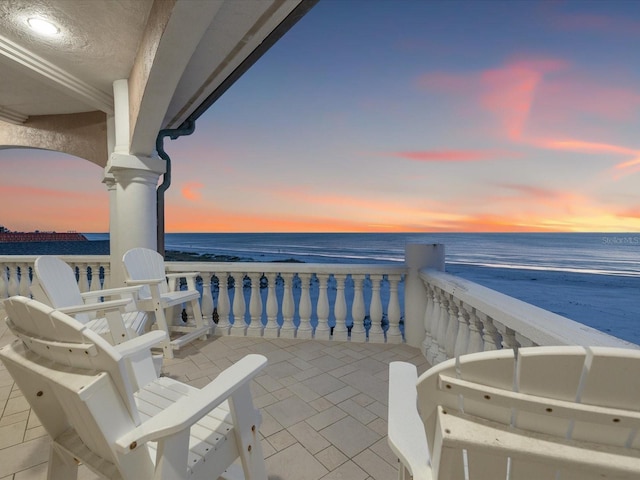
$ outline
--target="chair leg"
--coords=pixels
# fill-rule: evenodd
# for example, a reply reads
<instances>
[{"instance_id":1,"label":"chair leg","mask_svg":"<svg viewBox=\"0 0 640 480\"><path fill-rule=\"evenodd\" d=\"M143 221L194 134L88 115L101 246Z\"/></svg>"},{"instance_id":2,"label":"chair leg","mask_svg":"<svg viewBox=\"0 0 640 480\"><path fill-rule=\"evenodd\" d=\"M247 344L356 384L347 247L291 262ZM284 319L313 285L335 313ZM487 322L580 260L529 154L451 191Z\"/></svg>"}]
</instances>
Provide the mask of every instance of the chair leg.
<instances>
[{"instance_id":1,"label":"chair leg","mask_svg":"<svg viewBox=\"0 0 640 480\"><path fill-rule=\"evenodd\" d=\"M170 341L170 337L171 331L169 327L164 313L164 309L158 304L155 308L155 318L158 328L164 330L167 334L167 338L160 344L162 348L164 358L170 359L174 358L173 351Z\"/></svg>"},{"instance_id":2,"label":"chair leg","mask_svg":"<svg viewBox=\"0 0 640 480\"><path fill-rule=\"evenodd\" d=\"M195 322L198 329L199 329L205 326L200 306L198 299L193 299L191 303ZM206 340L209 332L208 330L205 334L200 337L201 340Z\"/></svg>"},{"instance_id":3,"label":"chair leg","mask_svg":"<svg viewBox=\"0 0 640 480\"><path fill-rule=\"evenodd\" d=\"M65 480L76 479L78 475L78 465L74 458L65 451L57 446L53 443L50 449L49 462L47 480Z\"/></svg>"},{"instance_id":4,"label":"chair leg","mask_svg":"<svg viewBox=\"0 0 640 480\"><path fill-rule=\"evenodd\" d=\"M259 433L259 427L261 422L260 413L254 408L249 383L246 383L238 388L231 397L229 402L237 439L239 455L246 480L267 480L267 473Z\"/></svg>"}]
</instances>

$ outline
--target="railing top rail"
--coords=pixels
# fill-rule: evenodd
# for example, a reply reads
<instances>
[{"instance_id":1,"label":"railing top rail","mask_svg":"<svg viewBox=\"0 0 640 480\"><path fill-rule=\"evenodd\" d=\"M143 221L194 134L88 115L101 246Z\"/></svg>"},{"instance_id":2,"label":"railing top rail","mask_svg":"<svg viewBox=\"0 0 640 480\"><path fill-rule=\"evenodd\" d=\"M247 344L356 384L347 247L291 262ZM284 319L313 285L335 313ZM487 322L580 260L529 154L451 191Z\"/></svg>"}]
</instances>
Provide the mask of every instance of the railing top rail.
<instances>
[{"instance_id":1,"label":"railing top rail","mask_svg":"<svg viewBox=\"0 0 640 480\"><path fill-rule=\"evenodd\" d=\"M70 262L92 262L108 263L110 259L109 255L54 255L65 261ZM0 255L0 263L33 263L39 255Z\"/></svg>"},{"instance_id":2,"label":"railing top rail","mask_svg":"<svg viewBox=\"0 0 640 480\"><path fill-rule=\"evenodd\" d=\"M429 284L441 289L467 305L496 320L539 345L562 345L607 346L640 349L640 346L607 334L578 322L472 282L453 275L431 269L422 269L420 273L421 278Z\"/></svg>"},{"instance_id":3,"label":"railing top rail","mask_svg":"<svg viewBox=\"0 0 640 480\"><path fill-rule=\"evenodd\" d=\"M406 273L407 267L403 265L374 264L339 264L280 262L177 262L166 262L165 265L168 271L177 272L188 270L204 272L218 272L241 273L253 272L270 273L309 273L360 274L392 274L401 275Z\"/></svg>"}]
</instances>

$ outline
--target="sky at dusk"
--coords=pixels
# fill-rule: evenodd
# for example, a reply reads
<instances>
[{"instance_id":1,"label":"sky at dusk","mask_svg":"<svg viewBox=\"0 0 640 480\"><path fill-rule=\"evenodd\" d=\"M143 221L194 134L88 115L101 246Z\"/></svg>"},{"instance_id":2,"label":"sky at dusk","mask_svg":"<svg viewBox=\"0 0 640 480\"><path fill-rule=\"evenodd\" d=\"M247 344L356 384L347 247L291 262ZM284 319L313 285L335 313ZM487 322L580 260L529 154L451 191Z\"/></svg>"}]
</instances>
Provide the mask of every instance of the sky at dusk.
<instances>
[{"instance_id":1,"label":"sky at dusk","mask_svg":"<svg viewBox=\"0 0 640 480\"><path fill-rule=\"evenodd\" d=\"M173 183L166 196L166 232L421 231L640 231L640 1L532 1L322 0L197 121L195 134L164 143L173 163ZM15 230L108 231L108 195L102 182L102 169L81 159L59 153L0 149L0 224Z\"/></svg>"}]
</instances>

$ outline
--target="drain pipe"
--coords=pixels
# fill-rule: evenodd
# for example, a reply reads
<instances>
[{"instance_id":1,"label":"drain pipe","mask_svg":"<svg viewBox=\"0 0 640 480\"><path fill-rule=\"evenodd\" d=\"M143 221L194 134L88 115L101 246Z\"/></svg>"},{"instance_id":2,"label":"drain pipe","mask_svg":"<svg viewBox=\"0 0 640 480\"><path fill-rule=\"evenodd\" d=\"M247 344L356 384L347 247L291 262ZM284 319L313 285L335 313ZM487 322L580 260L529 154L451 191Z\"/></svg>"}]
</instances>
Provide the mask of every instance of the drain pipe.
<instances>
[{"instance_id":1,"label":"drain pipe","mask_svg":"<svg viewBox=\"0 0 640 480\"><path fill-rule=\"evenodd\" d=\"M158 154L166 163L166 171L163 176L163 181L158 187L156 192L157 214L157 250L164 257L165 252L164 233L165 235L164 208L164 194L171 184L171 159L164 149L164 138L169 137L174 140L180 137L192 134L195 129L195 120L189 119L181 125L181 128L173 129L164 129L159 131L156 140L156 150Z\"/></svg>"}]
</instances>

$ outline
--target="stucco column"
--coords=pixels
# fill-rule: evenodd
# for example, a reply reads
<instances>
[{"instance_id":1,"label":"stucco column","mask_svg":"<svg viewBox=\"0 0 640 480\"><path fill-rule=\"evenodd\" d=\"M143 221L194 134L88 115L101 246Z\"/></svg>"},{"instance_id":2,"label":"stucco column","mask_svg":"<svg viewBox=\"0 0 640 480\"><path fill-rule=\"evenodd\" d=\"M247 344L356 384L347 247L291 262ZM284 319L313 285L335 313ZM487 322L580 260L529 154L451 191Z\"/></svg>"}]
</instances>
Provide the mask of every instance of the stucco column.
<instances>
[{"instance_id":1,"label":"stucco column","mask_svg":"<svg viewBox=\"0 0 640 480\"><path fill-rule=\"evenodd\" d=\"M406 344L420 348L425 337L424 316L427 303L426 290L419 276L420 269L431 268L441 271L445 270L445 249L443 244L407 244L405 248L405 263L407 267L407 273L405 279L405 321L404 325Z\"/></svg>"},{"instance_id":2,"label":"stucco column","mask_svg":"<svg viewBox=\"0 0 640 480\"><path fill-rule=\"evenodd\" d=\"M106 185L109 196L109 213L110 217L109 224L109 251L111 256L114 251L117 251L117 242L118 238L117 231L117 223L113 222L115 218L117 218L117 199L116 195L117 187L116 180L112 174L105 173L103 180L103 183ZM111 277L111 273L109 273L109 282L106 277L104 288L110 288L114 285ZM113 255L110 258L110 264L113 264Z\"/></svg>"},{"instance_id":3,"label":"stucco column","mask_svg":"<svg viewBox=\"0 0 640 480\"><path fill-rule=\"evenodd\" d=\"M158 158L154 158L112 153L105 171L112 175L115 182L115 199L111 205L110 213L111 263L112 287L124 285L124 272L122 264L122 257L127 250L137 247L144 247L157 250L157 242L156 189L160 175L165 172L165 162Z\"/></svg>"}]
</instances>

